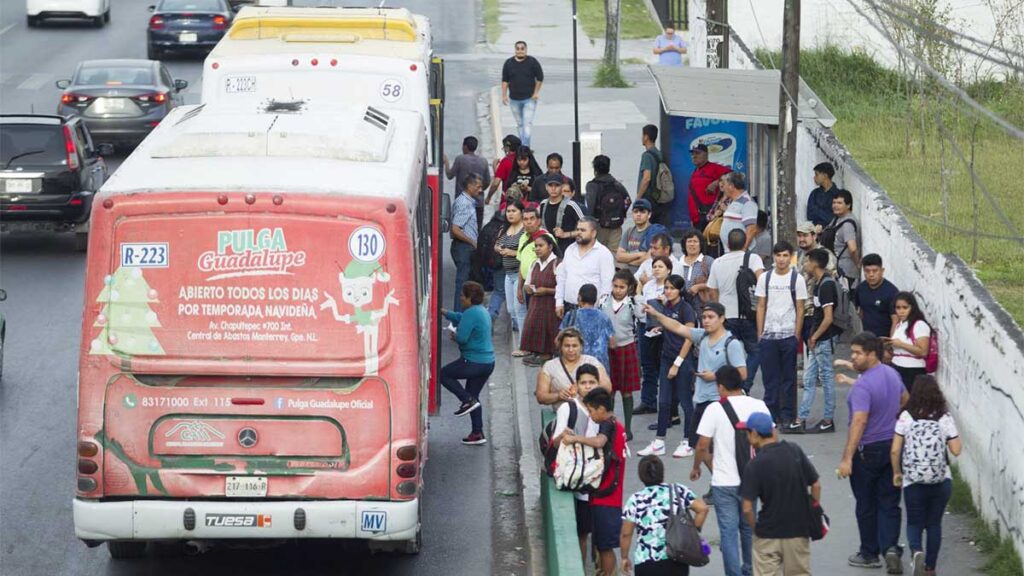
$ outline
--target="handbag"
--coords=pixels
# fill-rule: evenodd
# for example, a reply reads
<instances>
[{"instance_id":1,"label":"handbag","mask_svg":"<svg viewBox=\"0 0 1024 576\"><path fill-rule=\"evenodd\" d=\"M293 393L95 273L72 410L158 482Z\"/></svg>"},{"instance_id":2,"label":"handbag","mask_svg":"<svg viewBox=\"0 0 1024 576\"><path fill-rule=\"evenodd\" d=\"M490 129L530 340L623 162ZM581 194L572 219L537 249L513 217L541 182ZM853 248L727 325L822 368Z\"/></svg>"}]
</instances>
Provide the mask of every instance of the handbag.
<instances>
[{"instance_id":1,"label":"handbag","mask_svg":"<svg viewBox=\"0 0 1024 576\"><path fill-rule=\"evenodd\" d=\"M808 519L808 535L812 541L818 541L823 539L828 533L830 526L830 519L824 511L820 503L814 501L811 496L807 493ZM801 465L800 470L800 480L806 491L808 484ZM801 460L799 453L793 452L798 462Z\"/></svg>"},{"instance_id":2,"label":"handbag","mask_svg":"<svg viewBox=\"0 0 1024 576\"><path fill-rule=\"evenodd\" d=\"M724 221L724 216L718 216L709 222L707 226L705 227L703 232L704 238L708 246L716 246L719 244L721 231Z\"/></svg>"},{"instance_id":3,"label":"handbag","mask_svg":"<svg viewBox=\"0 0 1024 576\"><path fill-rule=\"evenodd\" d=\"M670 560L690 566L699 567L707 565L711 560L704 552L700 534L695 524L689 509L684 506L681 510L677 510L678 493L676 485L670 485L671 495L670 512L666 527L666 552Z\"/></svg>"}]
</instances>

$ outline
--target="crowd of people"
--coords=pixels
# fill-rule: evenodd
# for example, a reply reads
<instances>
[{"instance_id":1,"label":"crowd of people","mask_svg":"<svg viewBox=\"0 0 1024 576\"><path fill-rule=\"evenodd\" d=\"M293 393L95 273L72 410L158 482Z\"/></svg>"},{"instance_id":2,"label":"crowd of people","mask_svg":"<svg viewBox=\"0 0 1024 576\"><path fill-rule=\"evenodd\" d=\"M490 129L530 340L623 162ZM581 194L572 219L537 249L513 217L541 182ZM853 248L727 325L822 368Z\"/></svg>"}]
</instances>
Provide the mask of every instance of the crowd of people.
<instances>
[{"instance_id":1,"label":"crowd of people","mask_svg":"<svg viewBox=\"0 0 1024 576\"><path fill-rule=\"evenodd\" d=\"M935 574L943 511L952 491L945 450L960 454L956 428L934 376L936 335L913 295L888 281L880 255L865 252L851 193L836 186L832 164L817 164L806 215L793 238L771 242L771 233L742 173L709 161L705 145L690 150L695 169L688 184L690 228L682 232L677 255L669 228L669 204L664 200L657 126L642 129L637 194L632 198L602 154L592 159L594 178L577 195L577 183L562 173L562 156L550 153L543 172L529 146L529 126L502 139L503 154L493 170L475 154L478 141L470 136L446 174L456 182L451 233L457 300L450 318L463 355L442 371L442 381L462 402L456 415L472 414L473 426L466 444L484 443L479 393L494 364L489 332L505 308L515 337L514 357L537 368L536 401L557 411L556 441L599 447L611 456L608 467L625 465L636 415L657 414L653 439L637 450L643 490L624 500L622 481L600 498L577 494L577 525L584 562L594 548L599 573L688 574L665 553L665 519L671 506L692 510L697 528L714 507L725 575L810 574L810 541L820 527L821 486L818 472L797 444L780 440L778 434L835 433L836 381L849 384L847 442L835 474L850 479L861 542L848 564L902 574L904 552L899 544L903 502L913 575ZM518 44L507 87L512 102L524 101L523 77L532 82L533 110L543 77L539 64L525 66L526 46ZM712 488L701 497L683 483L666 479L662 460L672 443L672 458L693 458L690 482L709 470ZM851 343L851 361L834 357L840 337ZM824 395L821 420L809 422L819 387ZM482 224L482 205L500 198L492 221ZM764 387L759 399L751 395L758 370ZM483 308L484 283L493 286L490 307ZM668 55L678 45L659 41ZM621 402L621 423L615 414L616 395ZM515 118L528 118L528 101Z\"/></svg>"}]
</instances>

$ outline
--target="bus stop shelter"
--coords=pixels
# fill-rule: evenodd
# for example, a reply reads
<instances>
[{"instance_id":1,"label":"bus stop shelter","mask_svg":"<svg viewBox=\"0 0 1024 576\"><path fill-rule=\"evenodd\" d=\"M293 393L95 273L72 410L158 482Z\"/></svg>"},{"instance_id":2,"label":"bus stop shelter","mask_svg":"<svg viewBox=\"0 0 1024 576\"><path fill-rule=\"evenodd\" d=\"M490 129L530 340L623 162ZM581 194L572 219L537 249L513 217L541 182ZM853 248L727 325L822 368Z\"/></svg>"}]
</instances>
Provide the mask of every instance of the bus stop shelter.
<instances>
[{"instance_id":1,"label":"bus stop shelter","mask_svg":"<svg viewBox=\"0 0 1024 576\"><path fill-rule=\"evenodd\" d=\"M782 74L777 70L751 70L656 66L650 66L649 70L655 80L661 102L660 127L660 147L673 175L676 191L672 209L673 231L690 228L688 211L689 183L694 167L689 152L695 145L704 144L709 148L709 161L727 166L748 176L748 190L757 200L760 207L770 213L774 224L774 195L777 189L777 160L779 136L779 95ZM804 81L800 79L798 99L798 122L831 127L837 120Z\"/></svg>"}]
</instances>

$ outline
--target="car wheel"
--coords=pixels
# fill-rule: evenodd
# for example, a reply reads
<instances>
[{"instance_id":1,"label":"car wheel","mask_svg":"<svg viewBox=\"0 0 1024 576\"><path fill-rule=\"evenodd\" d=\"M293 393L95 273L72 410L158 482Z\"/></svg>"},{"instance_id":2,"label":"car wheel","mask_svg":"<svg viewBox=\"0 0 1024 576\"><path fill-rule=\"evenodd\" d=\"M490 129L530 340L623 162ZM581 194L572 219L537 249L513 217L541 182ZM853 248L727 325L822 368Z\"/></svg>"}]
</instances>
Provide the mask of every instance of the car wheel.
<instances>
[{"instance_id":1,"label":"car wheel","mask_svg":"<svg viewBox=\"0 0 1024 576\"><path fill-rule=\"evenodd\" d=\"M41 22L40 16L35 16L27 15L27 25L31 28L38 27Z\"/></svg>"},{"instance_id":2,"label":"car wheel","mask_svg":"<svg viewBox=\"0 0 1024 576\"><path fill-rule=\"evenodd\" d=\"M162 55L160 51L153 46L148 44L147 49L147 58L150 60L160 60Z\"/></svg>"},{"instance_id":3,"label":"car wheel","mask_svg":"<svg viewBox=\"0 0 1024 576\"><path fill-rule=\"evenodd\" d=\"M95 28L102 28L104 24L104 19L103 15L99 15L91 18L92 23Z\"/></svg>"},{"instance_id":4,"label":"car wheel","mask_svg":"<svg viewBox=\"0 0 1024 576\"><path fill-rule=\"evenodd\" d=\"M108 541L107 545L110 556L116 560L141 558L144 555L147 543L144 541Z\"/></svg>"},{"instance_id":5,"label":"car wheel","mask_svg":"<svg viewBox=\"0 0 1024 576\"><path fill-rule=\"evenodd\" d=\"M105 13L104 12L103 19L105 23L109 23L111 20L111 11L109 7Z\"/></svg>"},{"instance_id":6,"label":"car wheel","mask_svg":"<svg viewBox=\"0 0 1024 576\"><path fill-rule=\"evenodd\" d=\"M78 252L83 252L87 251L88 245L88 240L89 236L88 232L75 232L75 250Z\"/></svg>"}]
</instances>

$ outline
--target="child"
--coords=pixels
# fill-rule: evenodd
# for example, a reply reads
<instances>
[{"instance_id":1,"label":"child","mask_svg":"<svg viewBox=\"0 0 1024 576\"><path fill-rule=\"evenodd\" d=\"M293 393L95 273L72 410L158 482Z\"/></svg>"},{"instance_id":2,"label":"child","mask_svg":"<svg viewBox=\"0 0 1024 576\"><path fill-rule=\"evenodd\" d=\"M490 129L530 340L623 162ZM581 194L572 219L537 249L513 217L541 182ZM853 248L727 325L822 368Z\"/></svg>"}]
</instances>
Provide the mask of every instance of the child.
<instances>
[{"instance_id":1,"label":"child","mask_svg":"<svg viewBox=\"0 0 1024 576\"><path fill-rule=\"evenodd\" d=\"M623 482L627 452L625 433L623 427L614 417L611 393L603 388L596 388L585 396L583 401L593 423L586 437L580 437L567 430L561 440L567 444L577 443L603 450L606 457L605 463L606 469L600 485L594 495L590 496L590 508L594 546L598 551L600 573L606 575L615 574L617 564L615 550L618 546L622 524Z\"/></svg>"},{"instance_id":2,"label":"child","mask_svg":"<svg viewBox=\"0 0 1024 576\"><path fill-rule=\"evenodd\" d=\"M615 330L607 316L595 307L597 300L597 288L592 284L585 284L579 290L577 302L579 308L566 314L561 323L560 330L570 327L578 328L583 337L583 354L592 356L601 362L606 371L610 371L609 348L614 345Z\"/></svg>"},{"instance_id":3,"label":"child","mask_svg":"<svg viewBox=\"0 0 1024 576\"><path fill-rule=\"evenodd\" d=\"M556 443L562 440L564 434L568 432L580 436L585 436L589 428L593 425L583 400L590 391L599 386L599 372L596 366L584 364L576 370L576 383L569 390L574 396L573 400L577 410L576 425L569 430L568 425L571 409L569 402L562 403L557 410L555 428L553 432L552 442ZM587 552L587 542L591 529L592 524L587 494L575 493L575 508L578 538L584 565L586 565Z\"/></svg>"},{"instance_id":4,"label":"child","mask_svg":"<svg viewBox=\"0 0 1024 576\"><path fill-rule=\"evenodd\" d=\"M632 295L636 290L636 280L629 270L621 269L614 274L611 295L605 298L600 307L612 323L614 330L614 338L609 351L610 373L612 381L613 393L618 392L622 395L624 420L627 441L631 441L633 437L631 430L633 403L633 392L640 390L640 369L636 343L637 305Z\"/></svg>"}]
</instances>

